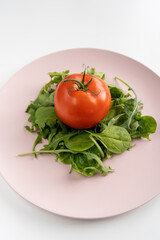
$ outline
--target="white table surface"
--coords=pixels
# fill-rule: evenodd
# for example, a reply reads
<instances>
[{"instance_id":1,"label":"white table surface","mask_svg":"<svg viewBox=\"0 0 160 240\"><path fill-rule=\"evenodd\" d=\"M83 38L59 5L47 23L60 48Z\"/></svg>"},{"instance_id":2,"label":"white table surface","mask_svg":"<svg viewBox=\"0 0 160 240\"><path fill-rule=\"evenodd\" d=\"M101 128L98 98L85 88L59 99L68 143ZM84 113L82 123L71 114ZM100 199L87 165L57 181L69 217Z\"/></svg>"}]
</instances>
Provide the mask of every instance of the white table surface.
<instances>
[{"instance_id":1,"label":"white table surface","mask_svg":"<svg viewBox=\"0 0 160 240\"><path fill-rule=\"evenodd\" d=\"M28 63L44 55L60 50L72 48L87 47L100 48L118 52L142 62L160 76L160 0L89 0L30 0L0 0L0 87L2 87L12 75ZM137 240L160 240L160 196L158 196L146 204L130 212L111 218L99 220L79 220L71 219L55 215L38 208L22 198L10 188L4 180L0 176L0 239L5 240L17 240L36 239L40 240L45 239L94 239L129 240L135 239Z\"/></svg>"}]
</instances>

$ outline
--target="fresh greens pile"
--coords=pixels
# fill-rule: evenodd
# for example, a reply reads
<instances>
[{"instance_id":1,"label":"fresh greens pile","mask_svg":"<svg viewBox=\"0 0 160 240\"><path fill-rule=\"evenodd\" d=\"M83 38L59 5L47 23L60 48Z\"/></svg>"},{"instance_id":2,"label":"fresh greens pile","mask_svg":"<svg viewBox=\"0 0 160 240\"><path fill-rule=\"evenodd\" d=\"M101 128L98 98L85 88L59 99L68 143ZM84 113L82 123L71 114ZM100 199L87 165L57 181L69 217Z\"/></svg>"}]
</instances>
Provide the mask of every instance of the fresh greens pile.
<instances>
[{"instance_id":1,"label":"fresh greens pile","mask_svg":"<svg viewBox=\"0 0 160 240\"><path fill-rule=\"evenodd\" d=\"M88 130L80 130L74 129L66 125L59 120L55 112L54 105L54 96L56 88L63 78L69 75L69 70L58 73L59 72L48 73L52 80L43 86L38 96L28 107L26 111L30 116L28 120L31 124L31 126L25 126L26 130L33 132L37 135L37 137L33 145L32 152L20 155L32 154L36 157L37 153L53 153L57 155L56 160L60 159L61 162L65 164L70 164L72 169L86 176L91 176L98 172L103 175L107 175L108 173L115 171L110 167L104 167L103 162L106 158L110 158L114 154L119 154L131 148L131 140L134 138L138 138L142 137L150 140L149 135L155 132L157 124L155 119L150 116L142 116L141 111L143 107L142 103L138 101L135 91L126 83L117 77L116 80L123 82L128 88L128 92L126 95L123 90L114 85L108 84L111 93L112 99L111 107L109 112L103 121L93 128ZM96 73L94 68L91 68L87 73L100 77L103 81L105 78L105 74L101 72L100 73ZM42 142L43 138L47 140L47 144L43 146L42 150L37 151L35 150L37 145Z\"/></svg>"}]
</instances>

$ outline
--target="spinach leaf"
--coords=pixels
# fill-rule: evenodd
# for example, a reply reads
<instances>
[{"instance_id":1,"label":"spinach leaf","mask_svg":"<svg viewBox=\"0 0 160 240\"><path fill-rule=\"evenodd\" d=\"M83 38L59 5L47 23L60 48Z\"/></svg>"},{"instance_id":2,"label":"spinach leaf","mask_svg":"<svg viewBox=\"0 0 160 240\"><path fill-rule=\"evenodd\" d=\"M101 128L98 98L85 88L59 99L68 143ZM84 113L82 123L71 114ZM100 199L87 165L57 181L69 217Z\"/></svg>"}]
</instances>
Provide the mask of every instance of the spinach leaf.
<instances>
[{"instance_id":1,"label":"spinach leaf","mask_svg":"<svg viewBox=\"0 0 160 240\"><path fill-rule=\"evenodd\" d=\"M84 151L90 148L95 145L94 144L93 141L89 138L89 134L84 132L82 133L81 133L75 136L68 138L65 142L66 147L71 150L80 152L83 151Z\"/></svg>"},{"instance_id":2,"label":"spinach leaf","mask_svg":"<svg viewBox=\"0 0 160 240\"><path fill-rule=\"evenodd\" d=\"M70 153L63 152L59 154L60 161L65 164L72 164L72 163L74 159L74 154Z\"/></svg>"},{"instance_id":3,"label":"spinach leaf","mask_svg":"<svg viewBox=\"0 0 160 240\"><path fill-rule=\"evenodd\" d=\"M109 84L108 83L108 87L109 87L112 99L119 98L120 98L124 97L124 93L123 90L113 85Z\"/></svg>"},{"instance_id":4,"label":"spinach leaf","mask_svg":"<svg viewBox=\"0 0 160 240\"><path fill-rule=\"evenodd\" d=\"M137 138L141 137L146 138L149 140L150 140L149 135L153 133L155 133L157 125L156 121L153 117L149 116L144 116L138 121L137 122L137 127L136 131L132 132L131 135L132 138Z\"/></svg>"},{"instance_id":5,"label":"spinach leaf","mask_svg":"<svg viewBox=\"0 0 160 240\"><path fill-rule=\"evenodd\" d=\"M98 134L94 133L90 133L93 135L98 138L109 151L113 153L120 153L124 152L124 151L129 149L131 145L131 138L129 134L126 129L123 128L118 126L110 125L112 126L106 127L106 129L104 131Z\"/></svg>"}]
</instances>

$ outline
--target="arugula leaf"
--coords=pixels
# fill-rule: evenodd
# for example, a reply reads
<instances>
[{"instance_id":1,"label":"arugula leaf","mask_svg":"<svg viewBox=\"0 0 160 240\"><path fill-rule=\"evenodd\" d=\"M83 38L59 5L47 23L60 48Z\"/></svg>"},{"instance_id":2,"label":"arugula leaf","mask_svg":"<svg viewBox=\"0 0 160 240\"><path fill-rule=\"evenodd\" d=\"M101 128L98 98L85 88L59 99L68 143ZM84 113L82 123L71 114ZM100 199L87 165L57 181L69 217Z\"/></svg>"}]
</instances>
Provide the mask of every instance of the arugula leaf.
<instances>
[{"instance_id":1,"label":"arugula leaf","mask_svg":"<svg viewBox=\"0 0 160 240\"><path fill-rule=\"evenodd\" d=\"M33 101L31 103L27 108L26 111L26 113L30 114L30 118L29 116L28 121L32 123L32 127L26 126L25 125L26 130L30 131L31 132L37 131L35 130L38 128L39 128L36 122L35 123L36 118L35 120L35 114L37 109L42 106L53 106L54 104L54 91L56 90L54 90L50 92L45 92L41 90L37 98Z\"/></svg>"},{"instance_id":2,"label":"arugula leaf","mask_svg":"<svg viewBox=\"0 0 160 240\"><path fill-rule=\"evenodd\" d=\"M113 118L117 118L118 114L120 118L120 115L124 115L125 111L124 110L124 105L125 107L124 103L122 104L123 103L118 104L120 103L117 104L116 102L114 102L111 107L108 113L104 119L101 121L107 125L110 121L112 121ZM117 120L117 124L119 125L123 123L121 122L120 124Z\"/></svg>"},{"instance_id":3,"label":"arugula leaf","mask_svg":"<svg viewBox=\"0 0 160 240\"><path fill-rule=\"evenodd\" d=\"M48 143L49 145L52 141L54 136L55 136L57 132L57 128L55 125L55 128L52 128L48 136Z\"/></svg>"},{"instance_id":4,"label":"arugula leaf","mask_svg":"<svg viewBox=\"0 0 160 240\"><path fill-rule=\"evenodd\" d=\"M49 149L47 150L52 149L54 150L57 149L58 146L60 142L62 142L66 143L70 137L71 137L77 134L77 132L75 131L73 131L69 133L64 134L61 130L61 132L57 132L59 133L55 135L52 139L49 144L44 146L45 148L43 149Z\"/></svg>"},{"instance_id":5,"label":"arugula leaf","mask_svg":"<svg viewBox=\"0 0 160 240\"><path fill-rule=\"evenodd\" d=\"M62 76L63 78L67 76L68 76L70 71L68 70L60 72L50 72L48 73L51 78Z\"/></svg>"},{"instance_id":6,"label":"arugula leaf","mask_svg":"<svg viewBox=\"0 0 160 240\"><path fill-rule=\"evenodd\" d=\"M37 99L38 102L40 106L53 106L54 104L54 98L55 90L54 88L53 92L49 93L50 92L44 92L40 94L39 95Z\"/></svg>"},{"instance_id":7,"label":"arugula leaf","mask_svg":"<svg viewBox=\"0 0 160 240\"><path fill-rule=\"evenodd\" d=\"M37 145L42 142L42 132L38 132L38 135L33 145L32 151L34 152ZM37 157L36 153L34 153L34 157Z\"/></svg>"},{"instance_id":8,"label":"arugula leaf","mask_svg":"<svg viewBox=\"0 0 160 240\"><path fill-rule=\"evenodd\" d=\"M30 132L34 132L34 127L32 126L33 127L25 126L25 129Z\"/></svg>"},{"instance_id":9,"label":"arugula leaf","mask_svg":"<svg viewBox=\"0 0 160 240\"><path fill-rule=\"evenodd\" d=\"M71 128L70 127L66 125L57 118L57 123L59 128L61 129L62 133L65 133L63 134L69 133L69 132Z\"/></svg>"},{"instance_id":10,"label":"arugula leaf","mask_svg":"<svg viewBox=\"0 0 160 240\"><path fill-rule=\"evenodd\" d=\"M117 109L115 107L111 107L108 113L104 119L102 121L103 123L108 124L108 122L112 120L112 118L114 118L117 114Z\"/></svg>"},{"instance_id":11,"label":"arugula leaf","mask_svg":"<svg viewBox=\"0 0 160 240\"><path fill-rule=\"evenodd\" d=\"M116 79L120 81L125 84L128 88L129 91L132 91L135 96L135 97L136 98L127 100L129 105L133 106L133 108L131 112L128 112L128 119L125 123L124 126L122 125L124 127L130 129L130 126L131 122L136 114L138 110L138 103L137 96L134 90L125 82L121 79L116 77Z\"/></svg>"},{"instance_id":12,"label":"arugula leaf","mask_svg":"<svg viewBox=\"0 0 160 240\"><path fill-rule=\"evenodd\" d=\"M40 129L44 128L46 125L50 127L51 129L56 123L57 115L56 115L54 107L39 107L35 113L35 121L37 125L38 125Z\"/></svg>"},{"instance_id":13,"label":"arugula leaf","mask_svg":"<svg viewBox=\"0 0 160 240\"><path fill-rule=\"evenodd\" d=\"M32 123L32 127L36 126L35 125L35 113L39 106L40 106L36 100L30 104L26 110L26 113L30 114L30 118L29 116L28 121Z\"/></svg>"},{"instance_id":14,"label":"arugula leaf","mask_svg":"<svg viewBox=\"0 0 160 240\"><path fill-rule=\"evenodd\" d=\"M134 121L132 121L131 126L131 131L134 132L138 129L139 125L139 122L134 119Z\"/></svg>"},{"instance_id":15,"label":"arugula leaf","mask_svg":"<svg viewBox=\"0 0 160 240\"><path fill-rule=\"evenodd\" d=\"M126 114L122 113L120 114L119 114L114 117L108 122L108 126L115 125L119 122L120 118Z\"/></svg>"},{"instance_id":16,"label":"arugula leaf","mask_svg":"<svg viewBox=\"0 0 160 240\"><path fill-rule=\"evenodd\" d=\"M89 177L96 173L98 171L100 171L102 175L107 175L109 171L110 172L113 172L114 170L109 167L110 168L106 168L103 164L100 158L95 154L87 152L82 152L84 153L75 154L74 157L74 161L72 161L72 168L76 171L84 175Z\"/></svg>"},{"instance_id":17,"label":"arugula leaf","mask_svg":"<svg viewBox=\"0 0 160 240\"><path fill-rule=\"evenodd\" d=\"M72 169L73 169L79 173L89 177L94 175L98 170L97 167L98 167L97 163L93 160L92 161L88 161L87 156L86 156L83 154L77 154L72 156L75 158L73 158L72 163Z\"/></svg>"},{"instance_id":18,"label":"arugula leaf","mask_svg":"<svg viewBox=\"0 0 160 240\"><path fill-rule=\"evenodd\" d=\"M96 73L95 68L89 68L91 69L87 70L87 74L93 75L98 77L102 79L103 81L105 78L105 73L103 72L97 72Z\"/></svg>"},{"instance_id":19,"label":"arugula leaf","mask_svg":"<svg viewBox=\"0 0 160 240\"><path fill-rule=\"evenodd\" d=\"M62 80L64 78L69 75L69 70L65 70L67 71L59 72L52 72L48 73L51 78L50 82L46 84L45 85L43 88L43 90L47 90L48 88L54 84L57 86L58 86L58 85Z\"/></svg>"},{"instance_id":20,"label":"arugula leaf","mask_svg":"<svg viewBox=\"0 0 160 240\"><path fill-rule=\"evenodd\" d=\"M109 172L113 172L114 171L111 167L107 168L104 166L100 158L96 154L89 152L84 151L83 153L79 153L75 152L76 153L66 152L62 152L59 154L60 158L60 161L65 164L71 164L72 168L73 169L79 173L89 177L93 175L97 172L99 172L103 175L107 175Z\"/></svg>"}]
</instances>

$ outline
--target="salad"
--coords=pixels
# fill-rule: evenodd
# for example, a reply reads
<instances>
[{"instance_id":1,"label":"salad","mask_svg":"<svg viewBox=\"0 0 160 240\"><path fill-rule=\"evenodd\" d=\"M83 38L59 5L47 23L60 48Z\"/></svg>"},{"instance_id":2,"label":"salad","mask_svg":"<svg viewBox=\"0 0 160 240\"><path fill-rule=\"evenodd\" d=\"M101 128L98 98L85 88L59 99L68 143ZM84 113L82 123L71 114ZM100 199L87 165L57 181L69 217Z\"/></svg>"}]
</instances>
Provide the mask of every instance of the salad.
<instances>
[{"instance_id":1,"label":"salad","mask_svg":"<svg viewBox=\"0 0 160 240\"><path fill-rule=\"evenodd\" d=\"M74 170L81 174L89 177L97 173L104 175L114 171L110 166L106 167L103 163L106 159L110 158L116 154L120 154L133 147L132 143L132 139L139 138L145 138L150 140L150 134L155 133L157 125L156 120L151 116L142 116L142 112L143 104L137 98L136 92L125 82L119 78L114 78L121 82L128 88L127 94L123 90L116 86L105 82L105 73L101 72L96 72L95 68L86 68L83 73L75 74L70 74L69 70L58 72L53 72L49 73L50 81L44 85L36 99L30 103L26 110L29 115L28 121L31 125L24 128L37 136L31 152L19 155L22 156L32 153L36 158L38 154L56 154L56 162L58 159L65 164L70 164L71 168L70 172ZM37 145L43 142L44 138L47 142L40 150L36 150Z\"/></svg>"}]
</instances>

